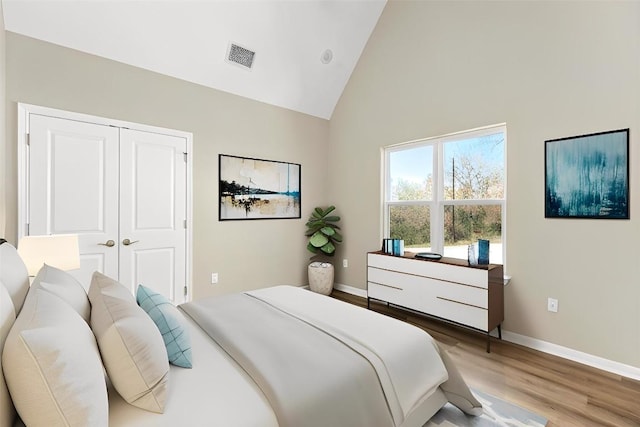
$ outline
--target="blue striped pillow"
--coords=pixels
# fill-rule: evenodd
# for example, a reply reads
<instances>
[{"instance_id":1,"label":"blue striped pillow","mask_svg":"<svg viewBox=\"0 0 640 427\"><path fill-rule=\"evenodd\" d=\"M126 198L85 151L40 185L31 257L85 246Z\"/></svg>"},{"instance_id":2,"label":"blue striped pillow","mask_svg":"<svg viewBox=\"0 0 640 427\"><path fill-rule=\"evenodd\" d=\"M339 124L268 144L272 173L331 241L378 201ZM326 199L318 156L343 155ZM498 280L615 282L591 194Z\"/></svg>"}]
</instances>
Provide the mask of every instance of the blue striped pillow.
<instances>
[{"instance_id":1,"label":"blue striped pillow","mask_svg":"<svg viewBox=\"0 0 640 427\"><path fill-rule=\"evenodd\" d=\"M181 314L176 307L172 304L162 295L142 285L139 284L136 295L136 299L138 304L151 318L158 328L163 338L167 352L169 362L174 365L186 368L192 368L192 358L190 338L186 329L181 322Z\"/></svg>"}]
</instances>

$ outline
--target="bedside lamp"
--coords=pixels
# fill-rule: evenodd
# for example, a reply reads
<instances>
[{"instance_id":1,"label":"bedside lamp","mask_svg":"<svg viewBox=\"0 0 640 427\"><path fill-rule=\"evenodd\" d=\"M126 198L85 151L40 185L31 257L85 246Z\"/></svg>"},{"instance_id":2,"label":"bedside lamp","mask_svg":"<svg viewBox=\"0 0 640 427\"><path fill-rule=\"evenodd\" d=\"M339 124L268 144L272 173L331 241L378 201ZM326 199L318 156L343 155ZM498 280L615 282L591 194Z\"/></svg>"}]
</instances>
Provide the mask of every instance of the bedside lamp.
<instances>
[{"instance_id":1,"label":"bedside lamp","mask_svg":"<svg viewBox=\"0 0 640 427\"><path fill-rule=\"evenodd\" d=\"M57 235L31 236L26 236L20 239L17 250L27 268L29 276L35 276L44 264L63 270L72 270L80 268L78 236L74 234L61 234Z\"/></svg>"}]
</instances>

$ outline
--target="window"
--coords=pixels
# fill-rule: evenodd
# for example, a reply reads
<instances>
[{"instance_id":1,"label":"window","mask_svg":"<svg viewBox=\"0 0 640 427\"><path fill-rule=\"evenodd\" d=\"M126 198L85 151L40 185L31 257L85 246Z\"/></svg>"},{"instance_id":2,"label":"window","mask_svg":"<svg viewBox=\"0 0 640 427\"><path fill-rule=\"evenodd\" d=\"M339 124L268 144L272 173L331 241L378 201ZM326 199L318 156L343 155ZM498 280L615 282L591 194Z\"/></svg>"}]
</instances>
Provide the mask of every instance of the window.
<instances>
[{"instance_id":1,"label":"window","mask_svg":"<svg viewBox=\"0 0 640 427\"><path fill-rule=\"evenodd\" d=\"M502 125L391 146L384 149L385 180L384 191L384 212L385 236L405 240L405 250L410 252L431 251L440 253L448 257L467 259L467 245L482 239L490 240L490 263L503 264L505 251L503 227L506 216L506 172L506 127Z\"/></svg>"}]
</instances>

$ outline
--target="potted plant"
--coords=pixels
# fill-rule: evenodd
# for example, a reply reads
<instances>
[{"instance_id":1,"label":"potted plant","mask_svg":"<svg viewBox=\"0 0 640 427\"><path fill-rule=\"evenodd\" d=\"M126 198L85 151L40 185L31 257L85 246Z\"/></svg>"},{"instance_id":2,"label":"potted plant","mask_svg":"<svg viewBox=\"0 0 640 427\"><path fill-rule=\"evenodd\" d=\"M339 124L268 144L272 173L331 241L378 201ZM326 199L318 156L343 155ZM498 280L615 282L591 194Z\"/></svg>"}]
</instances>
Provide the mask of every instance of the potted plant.
<instances>
[{"instance_id":1,"label":"potted plant","mask_svg":"<svg viewBox=\"0 0 640 427\"><path fill-rule=\"evenodd\" d=\"M316 260L334 256L336 249L336 245L342 243L342 236L337 230L341 229L337 224L341 217L335 215L331 215L335 209L335 206L330 206L326 208L316 207L312 212L306 224L307 229L305 234L308 238L307 249L315 255L310 258L313 262L308 265L308 271L309 285L311 290L325 295L329 295L333 289L334 271L334 265L328 262L321 262Z\"/></svg>"}]
</instances>

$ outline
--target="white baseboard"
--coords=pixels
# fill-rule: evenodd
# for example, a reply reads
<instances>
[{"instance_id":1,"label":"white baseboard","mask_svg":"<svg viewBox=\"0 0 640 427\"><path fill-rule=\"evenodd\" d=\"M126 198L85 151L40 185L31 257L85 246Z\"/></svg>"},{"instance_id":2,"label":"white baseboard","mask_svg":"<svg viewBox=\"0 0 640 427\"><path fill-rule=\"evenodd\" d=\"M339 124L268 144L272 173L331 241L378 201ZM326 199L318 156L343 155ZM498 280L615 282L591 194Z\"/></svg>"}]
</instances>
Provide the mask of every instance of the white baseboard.
<instances>
[{"instance_id":1,"label":"white baseboard","mask_svg":"<svg viewBox=\"0 0 640 427\"><path fill-rule=\"evenodd\" d=\"M347 285L336 283L334 283L334 288L343 292L358 296L366 299L367 297L367 291L362 289Z\"/></svg>"},{"instance_id":2,"label":"white baseboard","mask_svg":"<svg viewBox=\"0 0 640 427\"><path fill-rule=\"evenodd\" d=\"M589 366L609 372L636 380L640 380L640 368L606 359L576 350L533 338L508 331L503 331L502 336L504 340L546 353L570 360Z\"/></svg>"},{"instance_id":3,"label":"white baseboard","mask_svg":"<svg viewBox=\"0 0 640 427\"><path fill-rule=\"evenodd\" d=\"M539 351L573 361L605 371L640 381L640 368L613 361L576 350L508 331L502 330L502 336L503 340L524 346ZM335 283L334 288L344 292L364 298L367 298L367 291L362 289L342 284Z\"/></svg>"}]
</instances>

